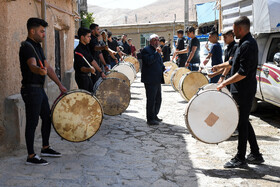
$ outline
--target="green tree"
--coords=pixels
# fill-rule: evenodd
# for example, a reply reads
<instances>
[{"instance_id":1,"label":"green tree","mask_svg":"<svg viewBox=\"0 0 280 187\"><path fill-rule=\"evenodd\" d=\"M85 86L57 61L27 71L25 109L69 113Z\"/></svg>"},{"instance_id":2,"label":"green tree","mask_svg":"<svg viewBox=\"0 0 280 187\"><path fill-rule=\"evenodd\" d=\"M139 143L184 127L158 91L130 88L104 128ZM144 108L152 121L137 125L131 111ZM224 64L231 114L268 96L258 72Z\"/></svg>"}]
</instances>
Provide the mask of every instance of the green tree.
<instances>
[{"instance_id":1,"label":"green tree","mask_svg":"<svg viewBox=\"0 0 280 187\"><path fill-rule=\"evenodd\" d=\"M81 26L84 27L89 28L89 27L93 22L94 24L94 20L93 13L81 12Z\"/></svg>"}]
</instances>

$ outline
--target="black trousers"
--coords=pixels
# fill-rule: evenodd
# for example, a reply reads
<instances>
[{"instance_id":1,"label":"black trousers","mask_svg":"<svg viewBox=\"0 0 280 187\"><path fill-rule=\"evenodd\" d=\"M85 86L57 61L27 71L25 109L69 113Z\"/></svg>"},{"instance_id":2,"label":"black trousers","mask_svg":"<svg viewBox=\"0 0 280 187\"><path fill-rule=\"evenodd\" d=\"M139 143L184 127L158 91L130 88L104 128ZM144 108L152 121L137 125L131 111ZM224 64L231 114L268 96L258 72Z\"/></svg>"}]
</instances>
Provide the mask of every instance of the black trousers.
<instances>
[{"instance_id":1,"label":"black trousers","mask_svg":"<svg viewBox=\"0 0 280 187\"><path fill-rule=\"evenodd\" d=\"M239 113L238 132L239 132L238 139L238 150L237 155L239 159L244 160L245 158L247 145L247 141L249 142L251 150L251 154L252 153L256 155L260 154L259 149L256 138L255 133L251 124L249 120L250 111L252 106L252 104L255 94L253 93L251 94L245 95L237 94L233 94L233 97L239 106Z\"/></svg>"},{"instance_id":2,"label":"black trousers","mask_svg":"<svg viewBox=\"0 0 280 187\"><path fill-rule=\"evenodd\" d=\"M159 112L162 100L161 93L161 85L160 83L152 84L145 83L146 96L147 100L146 105L146 113L147 121L155 120Z\"/></svg>"},{"instance_id":3,"label":"black trousers","mask_svg":"<svg viewBox=\"0 0 280 187\"><path fill-rule=\"evenodd\" d=\"M178 60L178 67L185 67L185 64L187 60L187 56L182 56L184 57L179 57Z\"/></svg>"},{"instance_id":4,"label":"black trousers","mask_svg":"<svg viewBox=\"0 0 280 187\"><path fill-rule=\"evenodd\" d=\"M26 117L26 124L25 135L27 150L29 155L35 153L34 150L34 143L35 131L38 124L39 116L41 117L42 121L41 131L42 137L42 145L44 146L48 146L49 144L49 140L51 128L51 118L50 113L51 115L50 107L49 105L47 96L43 88L31 87L26 87L21 89L21 94L23 99L25 103Z\"/></svg>"},{"instance_id":5,"label":"black trousers","mask_svg":"<svg viewBox=\"0 0 280 187\"><path fill-rule=\"evenodd\" d=\"M93 85L91 77L87 75L75 75L75 79L79 89L83 89L89 91L89 92L93 92Z\"/></svg>"}]
</instances>

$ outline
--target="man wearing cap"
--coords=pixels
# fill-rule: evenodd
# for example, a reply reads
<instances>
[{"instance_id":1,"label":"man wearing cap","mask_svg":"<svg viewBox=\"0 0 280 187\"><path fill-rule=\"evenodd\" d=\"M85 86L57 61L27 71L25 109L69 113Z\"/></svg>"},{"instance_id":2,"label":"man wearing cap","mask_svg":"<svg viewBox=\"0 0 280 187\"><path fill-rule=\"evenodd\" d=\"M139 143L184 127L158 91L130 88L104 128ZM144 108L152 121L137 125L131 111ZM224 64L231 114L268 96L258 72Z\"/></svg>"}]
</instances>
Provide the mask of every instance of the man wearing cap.
<instances>
[{"instance_id":1,"label":"man wearing cap","mask_svg":"<svg viewBox=\"0 0 280 187\"><path fill-rule=\"evenodd\" d=\"M161 98L161 83L164 83L163 74L164 68L165 70L161 56L161 49L159 45L159 39L158 35L154 34L152 34L149 39L150 43L150 45L144 48L141 53L142 55L142 69L141 82L143 82L145 86L147 102L146 105L146 112L147 124L150 125L159 125L159 123L163 119L159 119L157 115L158 115L160 108L162 99Z\"/></svg>"},{"instance_id":2,"label":"man wearing cap","mask_svg":"<svg viewBox=\"0 0 280 187\"><path fill-rule=\"evenodd\" d=\"M234 39L234 34L232 29L227 29L225 30L224 30L222 34L223 34L224 43L228 46L227 47L224 52L224 62L227 62L232 59L238 46ZM216 72L211 75L207 75L211 77L210 78L220 74L222 74L218 82L219 83L223 82L224 80L230 77L230 76L229 72L231 68L226 68L224 69L219 70L221 71ZM230 85L227 85L227 87L230 91Z\"/></svg>"}]
</instances>

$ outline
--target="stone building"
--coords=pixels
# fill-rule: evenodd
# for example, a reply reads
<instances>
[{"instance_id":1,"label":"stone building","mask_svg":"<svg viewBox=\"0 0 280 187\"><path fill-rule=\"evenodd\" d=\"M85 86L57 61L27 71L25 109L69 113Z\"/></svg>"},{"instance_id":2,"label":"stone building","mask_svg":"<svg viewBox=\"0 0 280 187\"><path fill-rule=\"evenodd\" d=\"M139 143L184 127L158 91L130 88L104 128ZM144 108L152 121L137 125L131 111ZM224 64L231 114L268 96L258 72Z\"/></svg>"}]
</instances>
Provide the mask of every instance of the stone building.
<instances>
[{"instance_id":1,"label":"stone building","mask_svg":"<svg viewBox=\"0 0 280 187\"><path fill-rule=\"evenodd\" d=\"M21 42L25 40L27 36L26 22L31 17L42 17L41 12L41 0L2 0L0 3L0 38L1 44L0 49L0 64L1 62L0 74L0 153L4 153L14 148L24 141L25 117L25 111L23 102L20 95L21 81L22 78L20 69L19 56L19 50ZM77 5L75 0L48 0L46 7L46 20L49 24L46 30L46 55L48 63L52 66L64 85L69 89L74 86L72 71L73 61L73 47L75 32L75 22L78 21ZM51 105L53 101L58 95L58 89L54 83L48 78L46 81L46 89Z\"/></svg>"},{"instance_id":2,"label":"stone building","mask_svg":"<svg viewBox=\"0 0 280 187\"><path fill-rule=\"evenodd\" d=\"M173 41L173 37L174 33L176 36L176 31L179 29L183 29L184 27L184 22L162 22L160 23L155 23L135 24L126 24L115 26L104 26L100 25L101 29L107 29L113 33L113 36L120 36L124 33L128 35L128 38L132 38L134 44L137 50L146 46L148 43L147 39L148 39L150 35L154 33L160 36L161 36L165 37L166 41L169 41L172 46ZM190 24L194 24L194 21L193 23Z\"/></svg>"}]
</instances>

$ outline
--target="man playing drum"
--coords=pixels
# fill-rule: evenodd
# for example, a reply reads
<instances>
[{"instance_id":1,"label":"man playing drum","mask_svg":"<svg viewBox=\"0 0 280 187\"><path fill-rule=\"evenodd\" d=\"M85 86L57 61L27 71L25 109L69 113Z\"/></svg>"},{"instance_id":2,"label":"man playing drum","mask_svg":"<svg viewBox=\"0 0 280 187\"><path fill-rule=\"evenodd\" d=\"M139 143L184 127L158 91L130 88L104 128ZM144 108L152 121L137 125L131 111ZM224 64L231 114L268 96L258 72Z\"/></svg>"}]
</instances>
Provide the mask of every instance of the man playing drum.
<instances>
[{"instance_id":1,"label":"man playing drum","mask_svg":"<svg viewBox=\"0 0 280 187\"><path fill-rule=\"evenodd\" d=\"M192 39L189 42L189 44L186 49L181 50L179 51L175 51L174 55L175 54L180 54L189 53L188 57L185 63L185 66L188 67L189 70L194 71L198 71L200 63L200 53L199 55L200 49L200 43L196 36L195 35L195 28L191 26L186 28L186 32L188 37Z\"/></svg>"},{"instance_id":2,"label":"man playing drum","mask_svg":"<svg viewBox=\"0 0 280 187\"><path fill-rule=\"evenodd\" d=\"M74 57L74 61L75 79L79 89L83 89L89 91L89 92L93 92L93 83L91 79L91 74L95 74L96 70L99 72L102 72L102 70L92 56L89 49L88 45L91 39L91 32L89 29L85 28L79 28L78 32L78 36L80 41L78 46L76 47ZM90 64L89 64L84 60L86 59ZM90 65L94 66L92 67L88 66ZM85 59L82 58L84 57Z\"/></svg>"},{"instance_id":3,"label":"man playing drum","mask_svg":"<svg viewBox=\"0 0 280 187\"><path fill-rule=\"evenodd\" d=\"M61 83L55 73L53 69L46 60L43 50L40 44L44 39L45 35L45 29L48 25L48 23L41 19L37 18L30 18L27 22L28 38L22 43L19 54L20 60L20 64L22 75L22 83L21 94L25 104L26 116L26 124L25 135L28 154L26 164L45 165L49 163L45 160L40 158L34 151L34 140L35 132L38 122L40 116L42 120L42 126L41 130L42 136L42 143L41 156L60 157L61 155L60 153L52 149L49 145L49 140L51 128L51 113L49 105L47 96L44 90L44 84L46 75L48 75L58 86L61 92L67 92L67 90Z\"/></svg>"},{"instance_id":4,"label":"man playing drum","mask_svg":"<svg viewBox=\"0 0 280 187\"><path fill-rule=\"evenodd\" d=\"M150 125L159 125L159 122L163 120L161 118L160 120L157 116L159 112L161 104L162 99L161 98L161 83L164 83L163 73L165 69L162 59L161 54L161 49L159 46L159 39L158 35L154 34L152 34L149 39L150 41L150 45L144 48L141 53L142 55L142 69L141 82L143 82L145 86L146 92L147 101L146 106L146 110L147 124Z\"/></svg>"},{"instance_id":5,"label":"man playing drum","mask_svg":"<svg viewBox=\"0 0 280 187\"><path fill-rule=\"evenodd\" d=\"M238 130L239 134L238 139L238 151L235 157L228 162L223 166L226 168L231 168L242 167L247 166L247 163L254 164L260 164L264 162L262 155L259 151L259 149L254 131L249 119L250 112L253 100L255 96L257 85L256 74L258 62L258 47L256 42L253 38L250 32L250 21L245 15L235 20L233 27L234 33L237 39L240 39L239 45L234 56L230 61L213 67L213 71L216 71L222 68L231 67L231 77L220 84L217 89L219 90L227 85L231 84L231 92L235 100L239 106L239 115ZM247 141L250 143L251 152L245 160Z\"/></svg>"}]
</instances>

